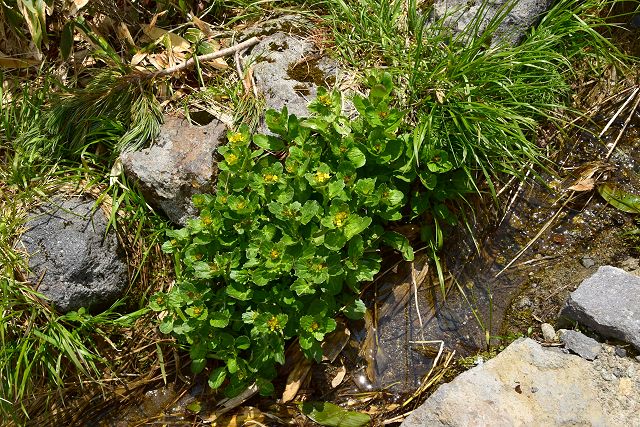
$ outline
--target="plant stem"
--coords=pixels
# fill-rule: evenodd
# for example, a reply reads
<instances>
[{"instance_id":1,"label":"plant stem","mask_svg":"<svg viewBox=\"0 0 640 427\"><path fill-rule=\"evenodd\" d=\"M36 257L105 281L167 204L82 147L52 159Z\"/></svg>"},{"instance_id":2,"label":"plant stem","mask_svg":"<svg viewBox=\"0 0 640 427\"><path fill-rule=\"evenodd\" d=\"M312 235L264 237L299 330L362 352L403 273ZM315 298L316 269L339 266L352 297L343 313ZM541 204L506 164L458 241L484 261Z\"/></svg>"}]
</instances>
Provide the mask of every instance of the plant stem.
<instances>
[{"instance_id":1,"label":"plant stem","mask_svg":"<svg viewBox=\"0 0 640 427\"><path fill-rule=\"evenodd\" d=\"M196 57L199 62L208 61L226 56L253 46L261 40L257 37L253 37L245 41L230 47L211 53L191 58L184 63L155 72L151 73L151 77L166 76L189 67L196 63Z\"/></svg>"}]
</instances>

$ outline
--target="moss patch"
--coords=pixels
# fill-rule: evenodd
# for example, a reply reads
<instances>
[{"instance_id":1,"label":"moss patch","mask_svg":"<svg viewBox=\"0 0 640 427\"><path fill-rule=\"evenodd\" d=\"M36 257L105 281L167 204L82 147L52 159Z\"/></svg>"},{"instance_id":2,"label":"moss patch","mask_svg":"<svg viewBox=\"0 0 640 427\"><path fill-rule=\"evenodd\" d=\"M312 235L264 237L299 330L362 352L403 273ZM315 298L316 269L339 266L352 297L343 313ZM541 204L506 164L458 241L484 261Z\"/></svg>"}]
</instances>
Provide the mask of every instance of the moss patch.
<instances>
[{"instance_id":1,"label":"moss patch","mask_svg":"<svg viewBox=\"0 0 640 427\"><path fill-rule=\"evenodd\" d=\"M321 86L326 87L335 85L335 77L331 76L327 77L326 75L318 66L320 58L314 58L302 62L290 64L287 70L287 74L290 79L302 82L315 84L317 86Z\"/></svg>"}]
</instances>

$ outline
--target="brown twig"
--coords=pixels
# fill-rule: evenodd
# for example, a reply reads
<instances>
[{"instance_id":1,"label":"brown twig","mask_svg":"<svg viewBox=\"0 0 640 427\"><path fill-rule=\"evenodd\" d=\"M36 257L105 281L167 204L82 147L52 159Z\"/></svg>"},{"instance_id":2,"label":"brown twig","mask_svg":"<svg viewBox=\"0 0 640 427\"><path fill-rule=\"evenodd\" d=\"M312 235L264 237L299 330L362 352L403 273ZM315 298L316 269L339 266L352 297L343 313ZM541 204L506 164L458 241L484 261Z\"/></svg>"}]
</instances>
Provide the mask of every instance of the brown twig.
<instances>
[{"instance_id":1,"label":"brown twig","mask_svg":"<svg viewBox=\"0 0 640 427\"><path fill-rule=\"evenodd\" d=\"M224 49L211 53L194 57L181 64L152 73L150 73L151 77L156 77L169 75L194 65L196 61L201 62L208 61L230 55L256 45L261 40L257 37L253 37L245 41Z\"/></svg>"}]
</instances>

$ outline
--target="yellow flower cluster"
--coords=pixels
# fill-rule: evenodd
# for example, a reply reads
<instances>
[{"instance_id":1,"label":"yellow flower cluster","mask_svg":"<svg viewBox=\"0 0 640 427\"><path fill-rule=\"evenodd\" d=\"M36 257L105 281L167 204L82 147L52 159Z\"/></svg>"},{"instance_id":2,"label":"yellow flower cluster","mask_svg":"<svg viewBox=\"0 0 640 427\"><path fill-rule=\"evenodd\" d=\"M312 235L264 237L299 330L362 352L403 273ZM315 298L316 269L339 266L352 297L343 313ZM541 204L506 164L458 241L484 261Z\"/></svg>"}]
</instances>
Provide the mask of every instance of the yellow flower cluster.
<instances>
[{"instance_id":1,"label":"yellow flower cluster","mask_svg":"<svg viewBox=\"0 0 640 427\"><path fill-rule=\"evenodd\" d=\"M325 172L317 171L315 175L315 180L319 183L323 183L330 179L330 174Z\"/></svg>"},{"instance_id":2,"label":"yellow flower cluster","mask_svg":"<svg viewBox=\"0 0 640 427\"><path fill-rule=\"evenodd\" d=\"M342 211L336 214L334 218L334 224L338 227L342 227L345 223L348 216L348 212Z\"/></svg>"},{"instance_id":3,"label":"yellow flower cluster","mask_svg":"<svg viewBox=\"0 0 640 427\"><path fill-rule=\"evenodd\" d=\"M245 140L243 133L237 132L230 135L228 139L230 143L234 144L238 143L246 141Z\"/></svg>"}]
</instances>

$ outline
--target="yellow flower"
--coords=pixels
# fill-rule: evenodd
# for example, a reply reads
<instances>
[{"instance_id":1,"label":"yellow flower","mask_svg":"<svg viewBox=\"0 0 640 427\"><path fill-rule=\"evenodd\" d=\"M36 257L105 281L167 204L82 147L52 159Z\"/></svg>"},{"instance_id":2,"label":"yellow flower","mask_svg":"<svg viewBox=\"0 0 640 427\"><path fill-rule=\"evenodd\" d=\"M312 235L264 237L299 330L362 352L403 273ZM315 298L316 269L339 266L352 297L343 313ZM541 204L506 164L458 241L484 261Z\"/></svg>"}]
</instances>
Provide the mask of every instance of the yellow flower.
<instances>
[{"instance_id":1,"label":"yellow flower","mask_svg":"<svg viewBox=\"0 0 640 427\"><path fill-rule=\"evenodd\" d=\"M319 103L320 103L325 106L331 106L332 102L330 96L328 95L322 95L317 98Z\"/></svg>"},{"instance_id":2,"label":"yellow flower","mask_svg":"<svg viewBox=\"0 0 640 427\"><path fill-rule=\"evenodd\" d=\"M265 182L270 183L274 183L278 181L279 177L276 175L269 173L266 174L262 176Z\"/></svg>"},{"instance_id":3,"label":"yellow flower","mask_svg":"<svg viewBox=\"0 0 640 427\"><path fill-rule=\"evenodd\" d=\"M267 324L270 330L273 331L278 330L280 329L280 325L278 320L276 316L272 316L267 322Z\"/></svg>"},{"instance_id":4,"label":"yellow flower","mask_svg":"<svg viewBox=\"0 0 640 427\"><path fill-rule=\"evenodd\" d=\"M245 140L243 133L237 132L229 136L228 139L230 143L234 144L238 143L246 141Z\"/></svg>"},{"instance_id":5,"label":"yellow flower","mask_svg":"<svg viewBox=\"0 0 640 427\"><path fill-rule=\"evenodd\" d=\"M334 218L334 224L338 227L342 227L345 223L348 216L348 212L342 211L336 214Z\"/></svg>"},{"instance_id":6,"label":"yellow flower","mask_svg":"<svg viewBox=\"0 0 640 427\"><path fill-rule=\"evenodd\" d=\"M278 258L280 254L276 249L272 249L270 253L270 256L272 260L274 260Z\"/></svg>"},{"instance_id":7,"label":"yellow flower","mask_svg":"<svg viewBox=\"0 0 640 427\"><path fill-rule=\"evenodd\" d=\"M330 179L330 174L329 174L325 172L317 171L315 175L315 180L319 183L323 183Z\"/></svg>"},{"instance_id":8,"label":"yellow flower","mask_svg":"<svg viewBox=\"0 0 640 427\"><path fill-rule=\"evenodd\" d=\"M313 321L310 327L311 330L315 332L316 331L318 330L320 326L319 325L317 321Z\"/></svg>"},{"instance_id":9,"label":"yellow flower","mask_svg":"<svg viewBox=\"0 0 640 427\"><path fill-rule=\"evenodd\" d=\"M227 156L227 162L230 166L231 165L235 164L238 160L238 156L233 153L232 153Z\"/></svg>"}]
</instances>

